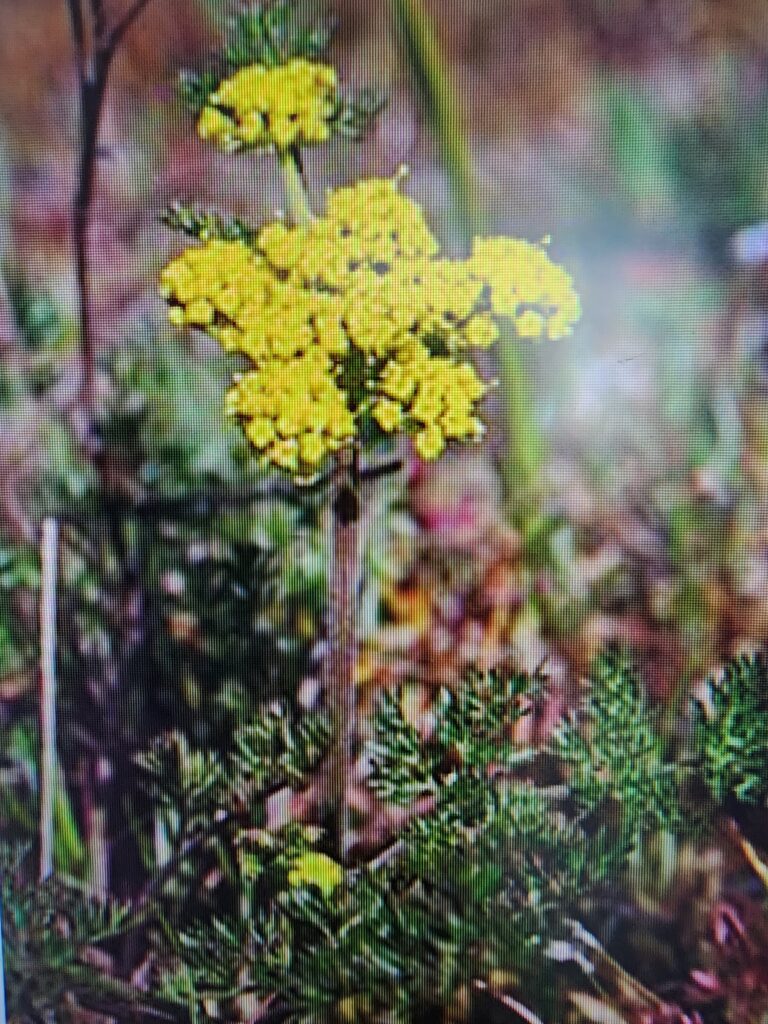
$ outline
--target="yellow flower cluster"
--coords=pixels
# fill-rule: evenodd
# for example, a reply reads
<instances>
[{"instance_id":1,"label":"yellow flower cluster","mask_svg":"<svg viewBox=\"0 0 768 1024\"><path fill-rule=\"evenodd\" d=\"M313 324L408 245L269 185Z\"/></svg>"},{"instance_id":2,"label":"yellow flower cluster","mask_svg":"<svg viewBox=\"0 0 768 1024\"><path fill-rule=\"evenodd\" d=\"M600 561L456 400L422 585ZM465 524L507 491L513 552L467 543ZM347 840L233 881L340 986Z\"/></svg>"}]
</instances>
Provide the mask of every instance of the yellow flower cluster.
<instances>
[{"instance_id":1,"label":"yellow flower cluster","mask_svg":"<svg viewBox=\"0 0 768 1024\"><path fill-rule=\"evenodd\" d=\"M434 459L444 450L446 439L480 438L484 431L483 423L472 414L474 402L484 394L486 387L469 363L456 363L452 358L431 356L423 343L415 342L398 350L397 357L386 362L376 386L380 394L373 407L373 416L384 431L390 432L400 427L408 417L419 426L414 441L416 449L425 460Z\"/></svg>"},{"instance_id":2,"label":"yellow flower cluster","mask_svg":"<svg viewBox=\"0 0 768 1024\"><path fill-rule=\"evenodd\" d=\"M211 95L198 120L197 131L202 139L209 140L227 152L246 147L275 146L277 150L284 151L295 145L325 142L329 136L329 120L335 112L337 103L337 75L331 66L296 58L275 67L253 65L243 68L222 82L217 90Z\"/></svg>"},{"instance_id":3,"label":"yellow flower cluster","mask_svg":"<svg viewBox=\"0 0 768 1024\"><path fill-rule=\"evenodd\" d=\"M473 409L489 387L460 355L469 348L490 346L499 334L495 317L511 318L521 337L560 337L568 333L579 314L578 301L567 273L551 262L542 246L502 238L478 240L468 261L443 259L418 205L400 193L397 180L370 180L329 193L324 216L294 228L278 221L262 229L252 249L243 242L211 241L188 250L165 267L160 281L173 323L202 327L229 351L244 352L254 367L236 380L227 397L227 410L242 419L248 437L267 462L304 477L315 473L325 456L355 437L360 417L368 412L385 432L407 429L423 459L437 458L449 440L479 439L484 429ZM350 364L365 367L355 392Z\"/></svg>"},{"instance_id":4,"label":"yellow flower cluster","mask_svg":"<svg viewBox=\"0 0 768 1024\"><path fill-rule=\"evenodd\" d=\"M475 239L472 256L469 262L472 273L487 283L490 290L490 306L497 316L513 319L518 336L523 338L538 339L545 335L552 340L568 336L580 315L580 304L571 279L565 270L550 260L543 246L516 239L502 238Z\"/></svg>"},{"instance_id":5,"label":"yellow flower cluster","mask_svg":"<svg viewBox=\"0 0 768 1024\"><path fill-rule=\"evenodd\" d=\"M320 889L324 897L329 898L342 882L344 877L343 867L324 853L308 852L296 858L288 875L288 881L291 886L296 887L312 885Z\"/></svg>"},{"instance_id":6,"label":"yellow flower cluster","mask_svg":"<svg viewBox=\"0 0 768 1024\"><path fill-rule=\"evenodd\" d=\"M286 361L274 360L265 362L261 368L242 375L227 395L226 409L229 414L238 416L243 420L246 434L256 449L269 452L269 461L294 473L314 470L329 451L334 451L356 434L355 419L347 405L346 396L333 379L330 360L312 351Z\"/></svg>"},{"instance_id":7,"label":"yellow flower cluster","mask_svg":"<svg viewBox=\"0 0 768 1024\"><path fill-rule=\"evenodd\" d=\"M187 250L167 266L161 274L161 293L171 302L170 315L173 324L202 327L227 350L244 352L256 368L241 375L227 394L226 409L243 420L247 436L268 462L297 474L312 474L328 452L336 450L356 434L354 415L335 379L340 372L339 358L347 352L348 340L342 325L343 306L335 296L301 288L279 277L263 255L240 241L214 240Z\"/></svg>"}]
</instances>

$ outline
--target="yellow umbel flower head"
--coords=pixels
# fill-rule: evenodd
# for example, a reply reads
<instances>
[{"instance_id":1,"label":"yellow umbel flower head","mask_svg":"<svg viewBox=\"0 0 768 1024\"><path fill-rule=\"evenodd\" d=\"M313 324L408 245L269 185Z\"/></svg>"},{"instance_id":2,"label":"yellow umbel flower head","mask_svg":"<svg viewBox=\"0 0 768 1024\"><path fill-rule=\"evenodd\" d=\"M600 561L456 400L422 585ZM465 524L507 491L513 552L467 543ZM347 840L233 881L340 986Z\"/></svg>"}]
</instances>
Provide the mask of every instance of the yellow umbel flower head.
<instances>
[{"instance_id":1,"label":"yellow umbel flower head","mask_svg":"<svg viewBox=\"0 0 768 1024\"><path fill-rule=\"evenodd\" d=\"M295 58L271 68L258 64L242 68L222 82L210 96L198 119L197 127L198 135L227 151L250 147L274 146L280 152L297 145L324 142L330 136L329 122L337 110L337 79L335 70L330 66L300 58Z\"/></svg>"},{"instance_id":2,"label":"yellow umbel flower head","mask_svg":"<svg viewBox=\"0 0 768 1024\"><path fill-rule=\"evenodd\" d=\"M399 179L372 179L329 192L324 215L296 227L277 221L261 229L252 247L242 241L213 240L187 250L165 267L160 282L174 324L199 326L229 350L246 354L253 368L238 377L227 395L227 411L241 420L248 438L267 462L302 478L316 474L325 456L353 440L367 415L386 433L406 429L423 459L436 459L451 440L480 439L484 429L475 408L488 389L464 354L473 347L489 347L498 335L497 319L510 318L521 338L562 337L570 332L580 310L569 274L551 261L543 246L505 238L478 239L468 260L444 259L418 205L400 192Z\"/></svg>"}]
</instances>

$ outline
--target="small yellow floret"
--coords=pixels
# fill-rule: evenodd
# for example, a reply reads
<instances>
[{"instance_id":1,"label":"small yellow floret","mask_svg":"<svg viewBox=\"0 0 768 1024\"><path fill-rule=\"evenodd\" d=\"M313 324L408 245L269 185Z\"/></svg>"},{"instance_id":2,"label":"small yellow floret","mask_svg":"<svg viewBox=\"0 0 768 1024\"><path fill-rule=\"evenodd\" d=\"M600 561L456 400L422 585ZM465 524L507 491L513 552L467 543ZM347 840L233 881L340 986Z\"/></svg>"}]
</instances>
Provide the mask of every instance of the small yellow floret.
<instances>
[{"instance_id":1,"label":"small yellow floret","mask_svg":"<svg viewBox=\"0 0 768 1024\"><path fill-rule=\"evenodd\" d=\"M545 325L545 321L542 315L532 310L526 310L517 317L515 321L515 328L519 337L524 338L540 338Z\"/></svg>"},{"instance_id":2,"label":"small yellow floret","mask_svg":"<svg viewBox=\"0 0 768 1024\"><path fill-rule=\"evenodd\" d=\"M210 140L225 148L229 147L235 140L236 125L234 121L216 108L211 106L205 106L198 120L197 129L199 137L204 140Z\"/></svg>"},{"instance_id":3,"label":"small yellow floret","mask_svg":"<svg viewBox=\"0 0 768 1024\"><path fill-rule=\"evenodd\" d=\"M372 413L373 417L385 432L392 432L402 424L403 418L402 406L398 403L389 399L380 399L375 405Z\"/></svg>"},{"instance_id":4,"label":"small yellow floret","mask_svg":"<svg viewBox=\"0 0 768 1024\"><path fill-rule=\"evenodd\" d=\"M434 460L441 454L445 447L445 443L443 434L439 427L434 426L430 426L416 434L414 442L418 454L425 460Z\"/></svg>"},{"instance_id":5,"label":"small yellow floret","mask_svg":"<svg viewBox=\"0 0 768 1024\"><path fill-rule=\"evenodd\" d=\"M213 323L214 315L214 310L212 305L206 298L198 298L187 305L185 319L187 323L191 325L205 327Z\"/></svg>"},{"instance_id":6,"label":"small yellow floret","mask_svg":"<svg viewBox=\"0 0 768 1024\"><path fill-rule=\"evenodd\" d=\"M499 337L499 327L488 313L482 313L474 316L469 320L464 330L465 339L469 345L488 349Z\"/></svg>"},{"instance_id":7,"label":"small yellow floret","mask_svg":"<svg viewBox=\"0 0 768 1024\"><path fill-rule=\"evenodd\" d=\"M288 875L288 882L292 887L313 886L319 889L325 898L329 898L342 883L344 878L343 868L335 861L323 853L307 852L295 859Z\"/></svg>"},{"instance_id":8,"label":"small yellow floret","mask_svg":"<svg viewBox=\"0 0 768 1024\"><path fill-rule=\"evenodd\" d=\"M543 247L522 240L503 238L475 239L469 264L473 273L487 284L490 291L490 301L493 312L498 316L510 318L517 321L518 334L523 337L538 337L545 331L550 338L561 337L569 333L580 314L579 303L570 277L564 269L553 262ZM539 329L534 331L535 320L527 314L537 314L541 320Z\"/></svg>"},{"instance_id":9,"label":"small yellow floret","mask_svg":"<svg viewBox=\"0 0 768 1024\"><path fill-rule=\"evenodd\" d=\"M420 392L410 407L409 412L416 419L425 424L433 423L441 413L443 406L442 401L438 398Z\"/></svg>"},{"instance_id":10,"label":"small yellow floret","mask_svg":"<svg viewBox=\"0 0 768 1024\"><path fill-rule=\"evenodd\" d=\"M247 422L245 428L246 435L255 447L262 449L267 447L275 438L275 428L271 421L265 417L255 417Z\"/></svg>"},{"instance_id":11,"label":"small yellow floret","mask_svg":"<svg viewBox=\"0 0 768 1024\"><path fill-rule=\"evenodd\" d=\"M307 463L311 465L316 465L321 462L326 454L328 449L321 436L316 433L308 433L301 436L299 440L299 453L301 458Z\"/></svg>"}]
</instances>

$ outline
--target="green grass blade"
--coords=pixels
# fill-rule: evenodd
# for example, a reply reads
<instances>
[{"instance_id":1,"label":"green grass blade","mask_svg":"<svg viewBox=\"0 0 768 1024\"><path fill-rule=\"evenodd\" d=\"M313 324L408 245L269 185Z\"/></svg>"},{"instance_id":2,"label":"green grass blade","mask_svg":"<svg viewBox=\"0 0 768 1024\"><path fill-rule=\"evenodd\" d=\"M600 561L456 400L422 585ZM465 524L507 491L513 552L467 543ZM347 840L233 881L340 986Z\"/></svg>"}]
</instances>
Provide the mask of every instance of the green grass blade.
<instances>
[{"instance_id":1,"label":"green grass blade","mask_svg":"<svg viewBox=\"0 0 768 1024\"><path fill-rule=\"evenodd\" d=\"M54 802L54 862L57 870L66 872L79 877L86 866L87 860L86 848L81 836L70 800L64 784L63 773L59 766Z\"/></svg>"},{"instance_id":2,"label":"green grass blade","mask_svg":"<svg viewBox=\"0 0 768 1024\"><path fill-rule=\"evenodd\" d=\"M444 58L432 20L424 8L422 0L390 0L390 9L424 110L441 155L451 186L459 228L465 243L469 244L474 235L483 231L483 216L477 205L471 152L457 95L452 83L451 70ZM546 454L546 446L531 405L532 388L517 338L503 335L499 342L506 442L503 471L505 505L519 517L530 503Z\"/></svg>"},{"instance_id":3,"label":"green grass blade","mask_svg":"<svg viewBox=\"0 0 768 1024\"><path fill-rule=\"evenodd\" d=\"M470 237L476 232L479 216L476 205L471 153L464 128L462 113L451 78L450 69L444 58L431 18L423 7L422 0L389 0L392 14L415 85L438 147L450 183L463 237Z\"/></svg>"}]
</instances>

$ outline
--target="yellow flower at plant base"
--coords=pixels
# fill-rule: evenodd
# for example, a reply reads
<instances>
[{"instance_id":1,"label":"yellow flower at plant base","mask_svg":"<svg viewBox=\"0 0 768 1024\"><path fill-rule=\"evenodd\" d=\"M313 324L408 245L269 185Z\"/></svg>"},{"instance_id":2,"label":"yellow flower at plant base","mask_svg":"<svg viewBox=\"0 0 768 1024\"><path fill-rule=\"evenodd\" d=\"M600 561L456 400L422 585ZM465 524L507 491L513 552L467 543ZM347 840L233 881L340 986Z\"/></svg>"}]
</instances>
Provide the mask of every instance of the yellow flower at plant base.
<instances>
[{"instance_id":1,"label":"yellow flower at plant base","mask_svg":"<svg viewBox=\"0 0 768 1024\"><path fill-rule=\"evenodd\" d=\"M226 151L250 147L274 146L278 151L284 151L296 145L325 142L330 135L329 122L337 110L337 75L331 66L295 57L285 63L272 67L255 64L243 68L224 80L210 96L198 119L197 126L198 135Z\"/></svg>"},{"instance_id":2,"label":"yellow flower at plant base","mask_svg":"<svg viewBox=\"0 0 768 1024\"><path fill-rule=\"evenodd\" d=\"M295 859L288 874L288 882L293 887L316 886L327 900L344 880L344 871L340 864L325 854L314 852L307 852Z\"/></svg>"},{"instance_id":3,"label":"yellow flower at plant base","mask_svg":"<svg viewBox=\"0 0 768 1024\"><path fill-rule=\"evenodd\" d=\"M551 261L543 246L507 238L476 239L471 256L465 260L443 258L419 206L400 192L398 180L372 179L328 192L324 214L298 227L278 221L262 228L253 244L215 239L187 249L162 270L160 284L175 326L199 326L229 351L245 354L252 368L236 378L226 397L227 413L240 419L247 436L267 464L279 467L302 479L318 474L325 457L356 438L363 418L370 416L384 433L406 429L423 459L436 459L450 441L479 440L485 431L475 408L490 387L464 357L471 348L491 346L499 334L498 319L510 318L520 338L561 337L569 334L581 311L569 274Z\"/></svg>"}]
</instances>

